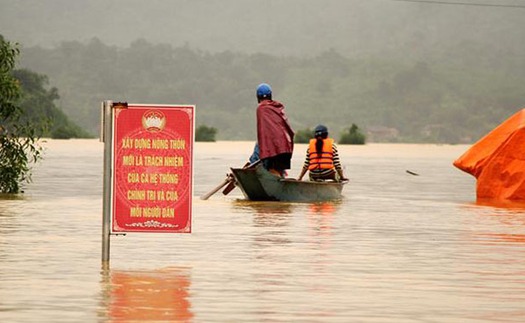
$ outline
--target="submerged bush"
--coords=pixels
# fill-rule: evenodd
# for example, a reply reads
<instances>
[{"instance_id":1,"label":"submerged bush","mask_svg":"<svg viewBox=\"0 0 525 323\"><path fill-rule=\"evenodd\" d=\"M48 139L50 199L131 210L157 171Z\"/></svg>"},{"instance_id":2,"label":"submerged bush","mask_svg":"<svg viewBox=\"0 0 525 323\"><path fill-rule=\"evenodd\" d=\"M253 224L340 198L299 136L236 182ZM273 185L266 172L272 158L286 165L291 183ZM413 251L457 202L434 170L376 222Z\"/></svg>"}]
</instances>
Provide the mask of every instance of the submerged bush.
<instances>
[{"instance_id":1,"label":"submerged bush","mask_svg":"<svg viewBox=\"0 0 525 323\"><path fill-rule=\"evenodd\" d=\"M310 129L307 128L307 129L298 130L295 135L294 138L294 142L297 143L308 143L311 138L313 138L313 135L314 131Z\"/></svg>"},{"instance_id":2,"label":"submerged bush","mask_svg":"<svg viewBox=\"0 0 525 323\"><path fill-rule=\"evenodd\" d=\"M209 127L205 125L200 125L196 130L195 140L197 141L208 142L214 142L216 141L215 137L217 133L217 129L213 127Z\"/></svg>"},{"instance_id":3,"label":"submerged bush","mask_svg":"<svg viewBox=\"0 0 525 323\"><path fill-rule=\"evenodd\" d=\"M21 192L21 184L31 180L31 171L30 164L36 162L41 159L41 155L42 149L38 142L39 138L37 134L42 132L38 129L30 123L22 120L23 115L23 111L17 103L21 95L21 90L19 82L13 75L13 71L15 64L15 58L19 55L19 50L16 45L4 40L0 34L0 175L0 193L17 193Z\"/></svg>"},{"instance_id":4,"label":"submerged bush","mask_svg":"<svg viewBox=\"0 0 525 323\"><path fill-rule=\"evenodd\" d=\"M342 133L341 137L339 141L339 144L349 144L360 145L365 144L365 141L366 137L360 130L357 125L353 124L352 125L352 126Z\"/></svg>"}]
</instances>

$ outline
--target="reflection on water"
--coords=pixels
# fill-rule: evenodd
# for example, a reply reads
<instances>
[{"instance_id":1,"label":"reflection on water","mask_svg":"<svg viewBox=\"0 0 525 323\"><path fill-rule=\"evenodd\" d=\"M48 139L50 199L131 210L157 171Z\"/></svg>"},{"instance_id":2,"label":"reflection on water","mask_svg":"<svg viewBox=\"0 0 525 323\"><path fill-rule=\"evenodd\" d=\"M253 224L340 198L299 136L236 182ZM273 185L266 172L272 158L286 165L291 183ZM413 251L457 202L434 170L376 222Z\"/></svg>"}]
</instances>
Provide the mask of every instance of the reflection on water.
<instances>
[{"instance_id":1,"label":"reflection on water","mask_svg":"<svg viewBox=\"0 0 525 323\"><path fill-rule=\"evenodd\" d=\"M24 197L23 193L19 194L8 194L0 193L0 201L15 200L23 200L24 198Z\"/></svg>"},{"instance_id":2,"label":"reflection on water","mask_svg":"<svg viewBox=\"0 0 525 323\"><path fill-rule=\"evenodd\" d=\"M525 243L525 235L523 234L508 234L488 233L486 234L479 234L480 239L481 238L485 238L490 241L496 242L500 242L521 243Z\"/></svg>"},{"instance_id":3,"label":"reflection on water","mask_svg":"<svg viewBox=\"0 0 525 323\"><path fill-rule=\"evenodd\" d=\"M465 218L465 237L467 242L457 247L469 256L460 267L465 284L464 292L467 297L485 302L485 309L480 313L472 313L470 318L474 320L500 322L519 322L525 320L525 309L520 307L524 300L523 296L525 292L525 272L523 268L524 263L521 255L525 249L525 205L519 202L488 200L479 200L462 207L472 216Z\"/></svg>"},{"instance_id":4,"label":"reflection on water","mask_svg":"<svg viewBox=\"0 0 525 323\"><path fill-rule=\"evenodd\" d=\"M310 229L317 233L321 235L329 235L333 229L333 225L335 214L340 208L342 203L341 201L336 201L334 202L327 202L313 203L309 205L308 210L308 215L309 225Z\"/></svg>"},{"instance_id":5,"label":"reflection on water","mask_svg":"<svg viewBox=\"0 0 525 323\"><path fill-rule=\"evenodd\" d=\"M496 243L525 243L525 234L520 233L522 228L525 228L525 203L517 201L487 200L479 200L465 207L478 217L472 218L476 221L486 223L487 232L475 232L473 235L476 241L486 244ZM496 223L500 225L491 225L488 223Z\"/></svg>"},{"instance_id":6,"label":"reflection on water","mask_svg":"<svg viewBox=\"0 0 525 323\"><path fill-rule=\"evenodd\" d=\"M294 204L290 203L261 202L257 201L252 201L238 200L233 203L232 207L236 209L236 212L240 212L252 214L254 228L261 228L253 235L253 247L257 252L262 249L274 246L283 246L291 243L288 233L289 227L293 214ZM257 258L265 257L263 254L258 254Z\"/></svg>"},{"instance_id":7,"label":"reflection on water","mask_svg":"<svg viewBox=\"0 0 525 323\"><path fill-rule=\"evenodd\" d=\"M256 226L268 226L273 227L286 226L294 207L293 203L285 203L263 202L255 201L237 200L232 203L232 207L239 211L252 213L254 216L254 222Z\"/></svg>"},{"instance_id":8,"label":"reflection on water","mask_svg":"<svg viewBox=\"0 0 525 323\"><path fill-rule=\"evenodd\" d=\"M477 205L481 206L485 206L504 209L509 211L524 212L525 210L525 201L500 200L498 199L477 199L475 203Z\"/></svg>"},{"instance_id":9,"label":"reflection on water","mask_svg":"<svg viewBox=\"0 0 525 323\"><path fill-rule=\"evenodd\" d=\"M188 271L182 268L166 268L152 271L135 271L103 270L101 286L102 296L102 307L105 311L101 314L104 321L116 322L145 321L191 322L193 315L191 308L189 289L191 280Z\"/></svg>"},{"instance_id":10,"label":"reflection on water","mask_svg":"<svg viewBox=\"0 0 525 323\"><path fill-rule=\"evenodd\" d=\"M329 201L325 202L313 203L309 204L309 209L311 214L327 215L333 215L336 210L341 207L342 201Z\"/></svg>"}]
</instances>

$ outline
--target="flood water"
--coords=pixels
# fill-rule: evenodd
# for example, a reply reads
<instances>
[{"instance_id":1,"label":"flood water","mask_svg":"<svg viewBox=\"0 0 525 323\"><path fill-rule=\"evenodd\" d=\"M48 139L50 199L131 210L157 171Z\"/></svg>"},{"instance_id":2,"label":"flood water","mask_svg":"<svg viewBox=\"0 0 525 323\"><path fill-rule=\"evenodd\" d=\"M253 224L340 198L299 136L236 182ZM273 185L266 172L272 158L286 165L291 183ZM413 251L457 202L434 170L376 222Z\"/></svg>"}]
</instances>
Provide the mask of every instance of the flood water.
<instances>
[{"instance_id":1,"label":"flood water","mask_svg":"<svg viewBox=\"0 0 525 323\"><path fill-rule=\"evenodd\" d=\"M0 198L0 322L122 322L146 320L180 322L525 322L525 207L518 205L476 204L475 178L452 167L453 163L469 146L389 144L369 144L362 146L340 146L341 159L350 182L344 189L342 202L312 203L246 202L238 188L225 197L220 191L204 202L198 198L223 181L230 168L244 165L253 147L251 142L196 143L194 158L194 196L192 234L136 233L111 238L111 260L108 268L101 261L103 144L95 140L47 141L45 159L34 170L33 181L18 198ZM290 178L298 176L304 157L305 145L296 145Z\"/></svg>"}]
</instances>

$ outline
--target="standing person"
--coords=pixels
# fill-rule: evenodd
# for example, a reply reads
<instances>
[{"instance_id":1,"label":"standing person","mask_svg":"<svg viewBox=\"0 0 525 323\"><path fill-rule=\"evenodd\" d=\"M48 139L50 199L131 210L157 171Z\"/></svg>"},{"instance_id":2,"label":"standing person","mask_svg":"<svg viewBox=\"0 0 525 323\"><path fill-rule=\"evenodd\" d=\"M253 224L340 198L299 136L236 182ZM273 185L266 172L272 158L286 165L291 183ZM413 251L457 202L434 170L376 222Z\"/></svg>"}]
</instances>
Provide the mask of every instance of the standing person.
<instances>
[{"instance_id":1,"label":"standing person","mask_svg":"<svg viewBox=\"0 0 525 323\"><path fill-rule=\"evenodd\" d=\"M303 176L309 171L309 178L314 181L325 180L329 179L339 181L348 180L344 176L340 162L337 147L333 139L328 137L328 128L323 125L318 125L314 131L314 138L310 140L308 149L307 149L305 162L298 180L302 180Z\"/></svg>"},{"instance_id":2,"label":"standing person","mask_svg":"<svg viewBox=\"0 0 525 323\"><path fill-rule=\"evenodd\" d=\"M276 100L272 100L272 89L268 84L262 83L257 87L256 92L258 102L257 113L257 142L260 160L262 161L264 167L272 173L278 176L284 177L287 169L291 169L291 161L293 150L294 131L290 125L284 110L284 105Z\"/></svg>"}]
</instances>

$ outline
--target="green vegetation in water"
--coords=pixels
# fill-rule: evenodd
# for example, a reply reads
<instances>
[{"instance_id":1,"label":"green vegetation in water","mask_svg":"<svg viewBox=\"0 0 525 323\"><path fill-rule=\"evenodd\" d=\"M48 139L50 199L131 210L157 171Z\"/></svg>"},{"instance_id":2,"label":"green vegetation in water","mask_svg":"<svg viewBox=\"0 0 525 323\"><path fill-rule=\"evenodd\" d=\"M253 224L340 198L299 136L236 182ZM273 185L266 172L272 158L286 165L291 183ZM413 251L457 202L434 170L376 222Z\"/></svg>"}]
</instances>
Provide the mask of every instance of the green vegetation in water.
<instances>
[{"instance_id":1,"label":"green vegetation in water","mask_svg":"<svg viewBox=\"0 0 525 323\"><path fill-rule=\"evenodd\" d=\"M310 139L312 139L314 132L312 129L310 129L306 128L308 129L303 129L296 131L294 138L294 142L297 143L309 143Z\"/></svg>"},{"instance_id":2,"label":"green vegetation in water","mask_svg":"<svg viewBox=\"0 0 525 323\"><path fill-rule=\"evenodd\" d=\"M13 75L16 58L19 54L19 50L17 45L7 41L0 34L0 154L0 193L5 193L16 194L22 191L21 187L23 184L31 181L31 165L39 161L42 157L42 148L39 143L41 129L37 126L33 125L24 119L24 112L17 103L22 94L19 82Z\"/></svg>"},{"instance_id":3,"label":"green vegetation in water","mask_svg":"<svg viewBox=\"0 0 525 323\"><path fill-rule=\"evenodd\" d=\"M217 129L213 127L210 127L205 125L201 125L197 127L196 132L195 139L196 141L209 142L215 142L216 140L215 138L217 133Z\"/></svg>"},{"instance_id":4,"label":"green vegetation in water","mask_svg":"<svg viewBox=\"0 0 525 323\"><path fill-rule=\"evenodd\" d=\"M346 144L361 145L365 144L365 142L366 136L362 133L357 125L353 124L352 123L351 127L346 129L341 135L340 139L338 143L341 144Z\"/></svg>"}]
</instances>

